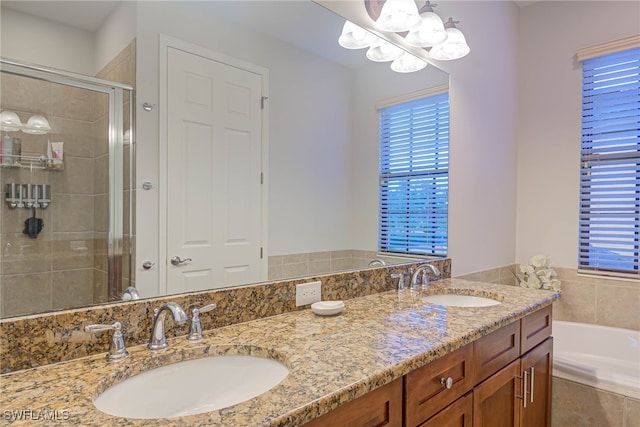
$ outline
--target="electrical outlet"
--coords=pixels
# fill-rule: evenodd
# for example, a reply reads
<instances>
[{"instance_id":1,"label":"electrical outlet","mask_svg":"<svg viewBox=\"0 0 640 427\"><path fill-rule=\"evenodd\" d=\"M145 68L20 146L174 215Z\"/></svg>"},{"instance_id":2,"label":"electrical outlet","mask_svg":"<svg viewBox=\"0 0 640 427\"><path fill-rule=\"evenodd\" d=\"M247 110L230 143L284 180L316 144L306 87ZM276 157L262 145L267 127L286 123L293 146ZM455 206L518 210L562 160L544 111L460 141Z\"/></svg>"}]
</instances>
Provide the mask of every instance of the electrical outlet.
<instances>
[{"instance_id":1,"label":"electrical outlet","mask_svg":"<svg viewBox=\"0 0 640 427\"><path fill-rule=\"evenodd\" d=\"M315 302L321 301L321 281L317 281L311 282L296 285L296 306L299 306L311 304Z\"/></svg>"}]
</instances>

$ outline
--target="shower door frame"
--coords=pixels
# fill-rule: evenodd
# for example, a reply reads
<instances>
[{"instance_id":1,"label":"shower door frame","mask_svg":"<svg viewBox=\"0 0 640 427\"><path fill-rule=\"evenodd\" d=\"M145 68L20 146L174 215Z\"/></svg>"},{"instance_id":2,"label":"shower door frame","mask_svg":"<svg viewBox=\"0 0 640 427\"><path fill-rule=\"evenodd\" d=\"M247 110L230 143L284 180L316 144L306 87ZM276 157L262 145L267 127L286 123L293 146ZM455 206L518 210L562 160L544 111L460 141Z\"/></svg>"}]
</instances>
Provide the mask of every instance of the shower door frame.
<instances>
[{"instance_id":1,"label":"shower door frame","mask_svg":"<svg viewBox=\"0 0 640 427\"><path fill-rule=\"evenodd\" d=\"M124 118L123 105L126 91L129 99L129 118L130 140L129 144L131 152L129 163L129 230L130 241L133 234L133 200L134 181L133 166L135 161L134 128L133 114L134 106L134 90L132 86L67 71L16 61L0 57L0 71L12 74L103 93L108 95L109 127L108 131L109 173L109 214L107 238L108 262L108 300L120 299L123 289L123 256L129 257L128 287L132 284L132 259L131 243L125 255L123 246L124 230L123 208L124 204Z\"/></svg>"}]
</instances>

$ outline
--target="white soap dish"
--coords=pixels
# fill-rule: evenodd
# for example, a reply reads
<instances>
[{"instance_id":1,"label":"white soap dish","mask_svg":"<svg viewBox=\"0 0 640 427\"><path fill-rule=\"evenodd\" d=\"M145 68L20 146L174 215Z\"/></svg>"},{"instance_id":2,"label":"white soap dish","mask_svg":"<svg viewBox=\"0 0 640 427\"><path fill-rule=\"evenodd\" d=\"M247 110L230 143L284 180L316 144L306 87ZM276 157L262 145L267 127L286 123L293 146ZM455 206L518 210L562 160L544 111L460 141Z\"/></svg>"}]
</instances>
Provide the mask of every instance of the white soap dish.
<instances>
[{"instance_id":1,"label":"white soap dish","mask_svg":"<svg viewBox=\"0 0 640 427\"><path fill-rule=\"evenodd\" d=\"M343 310L345 306L343 301L319 301L311 305L311 308L314 313L321 316L329 316L339 314Z\"/></svg>"}]
</instances>

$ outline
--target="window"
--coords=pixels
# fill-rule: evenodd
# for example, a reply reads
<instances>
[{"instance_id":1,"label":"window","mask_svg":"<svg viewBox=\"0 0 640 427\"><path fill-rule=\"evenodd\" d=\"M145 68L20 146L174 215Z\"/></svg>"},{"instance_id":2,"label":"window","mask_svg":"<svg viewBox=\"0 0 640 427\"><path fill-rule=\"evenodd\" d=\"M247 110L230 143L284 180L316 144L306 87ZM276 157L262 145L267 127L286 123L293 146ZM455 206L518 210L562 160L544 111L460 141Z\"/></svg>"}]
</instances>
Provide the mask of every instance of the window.
<instances>
[{"instance_id":1,"label":"window","mask_svg":"<svg viewBox=\"0 0 640 427\"><path fill-rule=\"evenodd\" d=\"M619 275L639 275L640 191L640 47L598 56L583 61L581 162L579 238L579 269L586 272L601 272Z\"/></svg>"},{"instance_id":2,"label":"window","mask_svg":"<svg viewBox=\"0 0 640 427\"><path fill-rule=\"evenodd\" d=\"M449 147L449 100L448 91L423 98L385 107L379 109L380 125L379 194L379 251L388 253L446 256L448 235L448 169Z\"/></svg>"}]
</instances>

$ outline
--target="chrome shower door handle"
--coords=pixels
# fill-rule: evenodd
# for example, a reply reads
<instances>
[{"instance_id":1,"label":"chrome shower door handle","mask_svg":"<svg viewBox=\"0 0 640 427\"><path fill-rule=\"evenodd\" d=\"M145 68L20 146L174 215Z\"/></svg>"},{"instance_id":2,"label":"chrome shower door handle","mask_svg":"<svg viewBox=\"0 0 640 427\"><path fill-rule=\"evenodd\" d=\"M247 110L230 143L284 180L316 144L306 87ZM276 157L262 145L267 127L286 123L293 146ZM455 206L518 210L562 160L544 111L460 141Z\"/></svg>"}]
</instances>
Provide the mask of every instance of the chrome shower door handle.
<instances>
[{"instance_id":1,"label":"chrome shower door handle","mask_svg":"<svg viewBox=\"0 0 640 427\"><path fill-rule=\"evenodd\" d=\"M192 259L190 258L181 259L179 256L173 256L170 260L171 264L174 266L178 266L184 263L192 261Z\"/></svg>"}]
</instances>

